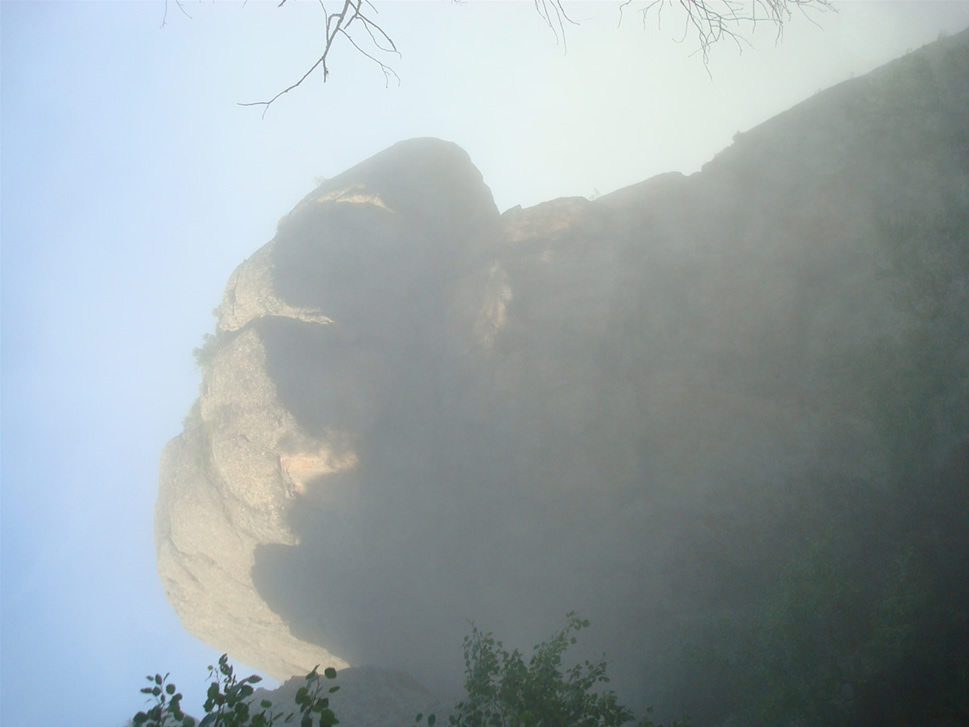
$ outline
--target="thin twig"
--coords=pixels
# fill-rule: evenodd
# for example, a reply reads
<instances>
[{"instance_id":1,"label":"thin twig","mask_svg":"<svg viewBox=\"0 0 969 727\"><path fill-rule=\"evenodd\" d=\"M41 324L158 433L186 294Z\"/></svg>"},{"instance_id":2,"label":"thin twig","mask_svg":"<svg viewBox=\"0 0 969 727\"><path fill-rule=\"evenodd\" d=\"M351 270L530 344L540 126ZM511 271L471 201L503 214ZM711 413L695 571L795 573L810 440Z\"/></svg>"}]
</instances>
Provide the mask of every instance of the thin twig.
<instances>
[{"instance_id":1,"label":"thin twig","mask_svg":"<svg viewBox=\"0 0 969 727\"><path fill-rule=\"evenodd\" d=\"M785 23L790 20L795 8L807 17L808 10L824 11L832 9L832 0L650 0L640 12L644 29L649 15L655 10L658 26L662 25L662 14L667 5L678 7L684 13L683 34L678 43L685 42L690 35L696 39L699 48L693 53L700 53L709 75L709 52L713 45L726 39L733 40L741 53L750 43L739 29L747 23L753 28L765 22L773 24L777 33L775 42L781 42ZM355 50L379 66L388 86L392 76L400 83L399 75L378 57L379 53L401 55L394 41L374 18L379 12L371 0L340 0L340 10L328 13L323 0L318 0L325 18L325 29L322 53L299 79L266 101L238 104L242 106L263 106L263 116L276 100L302 85L317 69L322 68L323 82L327 80L330 72L329 55L338 37L344 37ZM566 24L578 25L567 13L561 0L533 0L535 9L567 51ZM372 46L378 53L367 49L351 34L354 25L359 25L369 37ZM632 5L633 0L622 0L619 5L619 22L621 26L625 10ZM181 0L174 0L185 15ZM283 7L288 0L280 0L278 7Z\"/></svg>"},{"instance_id":2,"label":"thin twig","mask_svg":"<svg viewBox=\"0 0 969 727\"><path fill-rule=\"evenodd\" d=\"M569 17L562 5L561 0L533 0L534 6L540 17L544 20L555 36L557 43L560 38L567 53L567 42L564 21L574 25L579 25Z\"/></svg>"},{"instance_id":3,"label":"thin twig","mask_svg":"<svg viewBox=\"0 0 969 727\"><path fill-rule=\"evenodd\" d=\"M167 17L168 11L168 0L165 0L163 17L160 29L166 28ZM183 6L180 0L175 0L177 6L185 16L191 20L192 18L187 12Z\"/></svg>"},{"instance_id":4,"label":"thin twig","mask_svg":"<svg viewBox=\"0 0 969 727\"><path fill-rule=\"evenodd\" d=\"M355 24L361 27L367 33L374 48L381 53L390 53L401 56L391 36L371 17L379 12L369 0L343 0L339 11L328 12L322 0L318 0L325 17L325 39L322 53L308 70L295 82L279 92L267 101L240 103L239 106L263 106L263 117L271 105L282 96L299 87L320 67L324 83L328 78L330 71L328 64L329 55L338 37L343 37L361 54L378 65L388 86L392 76L400 83L400 77L391 67L379 59L374 53L367 50L352 36L351 29ZM282 0L280 7L287 1Z\"/></svg>"},{"instance_id":5,"label":"thin twig","mask_svg":"<svg viewBox=\"0 0 969 727\"><path fill-rule=\"evenodd\" d=\"M713 45L726 39L732 40L742 53L744 45L751 46L750 42L741 33L739 28L748 22L752 28L765 22L775 25L777 34L774 42L781 42L785 24L791 19L794 7L806 16L809 8L822 12L833 8L830 0L753 0L748 10L744 10L747 3L740 0L675 0L675 4L679 6L684 14L683 35L678 42L684 42L689 35L693 35L698 43L697 52L702 54L704 65L709 66L709 51ZM640 11L644 28L648 14L655 8L658 26L662 21L662 11L668 5L674 5L674 0L652 0ZM620 5L620 23L625 9L633 0L624 0Z\"/></svg>"}]
</instances>

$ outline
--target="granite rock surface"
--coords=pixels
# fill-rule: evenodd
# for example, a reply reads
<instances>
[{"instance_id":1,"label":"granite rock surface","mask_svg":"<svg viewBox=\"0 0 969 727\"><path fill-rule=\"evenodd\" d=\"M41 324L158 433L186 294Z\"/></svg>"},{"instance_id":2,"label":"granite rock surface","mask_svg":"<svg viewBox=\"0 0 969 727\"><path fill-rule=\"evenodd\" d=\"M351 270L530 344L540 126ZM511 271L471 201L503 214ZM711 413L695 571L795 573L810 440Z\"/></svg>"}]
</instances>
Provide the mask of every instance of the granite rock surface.
<instances>
[{"instance_id":1,"label":"granite rock surface","mask_svg":"<svg viewBox=\"0 0 969 727\"><path fill-rule=\"evenodd\" d=\"M964 235L969 223L969 41L965 32L833 88L744 133L695 175L665 174L593 200L570 197L500 214L480 173L459 146L432 138L404 141L319 186L280 221L276 237L233 272L220 305L217 332L204 348L199 407L163 452L155 529L159 571L169 599L188 630L215 647L282 680L322 666L374 664L401 669L446 693L460 681L460 642L470 620L524 647L551 635L573 609L594 622L593 656L604 650L630 682L664 685L685 623L702 624L707 572L753 564L770 543L758 524L797 503L810 481L876 481L891 468L894 449L884 409L929 400L937 425L925 457L940 458L967 434L969 263ZM923 368L924 356L946 363L944 376Z\"/></svg>"}]
</instances>

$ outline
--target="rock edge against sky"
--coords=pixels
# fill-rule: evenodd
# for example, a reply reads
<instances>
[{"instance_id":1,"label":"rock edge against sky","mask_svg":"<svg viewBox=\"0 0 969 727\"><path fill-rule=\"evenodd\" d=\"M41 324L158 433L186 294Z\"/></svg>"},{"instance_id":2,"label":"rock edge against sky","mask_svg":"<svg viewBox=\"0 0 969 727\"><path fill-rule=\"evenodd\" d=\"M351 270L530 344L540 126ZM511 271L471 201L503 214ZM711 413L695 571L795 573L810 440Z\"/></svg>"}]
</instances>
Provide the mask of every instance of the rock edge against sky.
<instances>
[{"instance_id":1,"label":"rock edge against sky","mask_svg":"<svg viewBox=\"0 0 969 727\"><path fill-rule=\"evenodd\" d=\"M891 412L917 407L931 425L918 447L926 462L942 462L969 434L964 362L969 361L966 231L969 218L969 30L825 91L746 133L691 177L668 173L593 200L572 197L500 214L480 173L458 145L434 139L406 140L320 185L280 221L276 237L235 269L219 308L217 333L203 350L200 402L163 453L155 528L159 570L167 596L188 630L220 651L283 680L315 666L378 665L405 669L435 688L452 689L460 672L460 642L470 619L515 644L531 644L555 631L566 611L577 610L595 625L592 655L607 651L622 690L650 684L649 702L675 680L684 634L711 623L711 603L741 602L779 533L768 524L800 510L820 481L850 501L863 486L892 478L900 453ZM737 591L713 595L714 574Z\"/></svg>"}]
</instances>

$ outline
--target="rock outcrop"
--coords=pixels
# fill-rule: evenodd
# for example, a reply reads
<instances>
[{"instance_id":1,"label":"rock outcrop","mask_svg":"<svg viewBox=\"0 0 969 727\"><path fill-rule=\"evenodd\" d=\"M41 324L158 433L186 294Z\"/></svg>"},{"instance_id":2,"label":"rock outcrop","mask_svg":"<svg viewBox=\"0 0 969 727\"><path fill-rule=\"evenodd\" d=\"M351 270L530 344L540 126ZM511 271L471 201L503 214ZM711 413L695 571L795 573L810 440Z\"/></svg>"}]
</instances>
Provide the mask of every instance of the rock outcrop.
<instances>
[{"instance_id":1,"label":"rock outcrop","mask_svg":"<svg viewBox=\"0 0 969 727\"><path fill-rule=\"evenodd\" d=\"M969 34L962 33L818 95L743 135L695 175L666 174L591 201L575 197L499 214L478 170L456 145L428 138L402 142L318 187L280 221L276 237L234 271L220 306L217 335L206 345L198 413L163 452L156 526L159 569L166 593L188 630L212 645L283 680L322 666L374 663L404 669L442 691L453 688L460 674L460 644L469 620L525 646L549 635L571 609L594 621L594 652L607 651L626 687L650 701L673 681L684 630L705 628L712 572L750 579L777 535L763 523L799 508L816 481L840 488L890 481L900 466L899 411L920 417L919 461L940 463L969 432L969 253Z\"/></svg>"}]
</instances>

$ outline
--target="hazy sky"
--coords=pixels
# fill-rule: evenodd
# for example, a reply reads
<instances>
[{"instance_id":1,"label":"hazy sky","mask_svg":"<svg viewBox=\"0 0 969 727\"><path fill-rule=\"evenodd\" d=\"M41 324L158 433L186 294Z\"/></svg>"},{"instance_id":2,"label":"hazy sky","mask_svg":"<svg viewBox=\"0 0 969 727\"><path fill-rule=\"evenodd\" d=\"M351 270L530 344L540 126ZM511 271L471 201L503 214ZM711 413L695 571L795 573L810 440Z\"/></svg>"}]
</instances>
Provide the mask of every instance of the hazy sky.
<instances>
[{"instance_id":1,"label":"hazy sky","mask_svg":"<svg viewBox=\"0 0 969 727\"><path fill-rule=\"evenodd\" d=\"M205 666L219 655L184 632L163 596L154 566L152 519L159 451L179 428L199 386L190 351L213 326L211 313L233 268L272 237L276 221L312 188L316 176L332 176L404 137L439 136L464 146L481 170L501 210L566 195L605 193L665 171L693 172L741 132L811 95L969 24L969 2L838 2L839 12L794 19L777 47L770 32L758 32L742 55L726 44L712 51L708 74L690 38L679 44L680 24L669 10L661 28L630 15L619 28L617 3L565 4L580 26L569 28L567 54L527 2L400 2L378 4L381 20L403 55L390 61L402 80L386 89L381 71L343 45L334 52L328 84L315 77L265 114L235 104L267 98L297 78L314 61L323 20L317 3L184 2L191 20L170 6L164 30L162 2L4 2L0 2L2 37L2 228L2 632L0 638L0 724L118 726L142 706L142 675L170 671L196 715L204 690Z\"/></svg>"}]
</instances>

